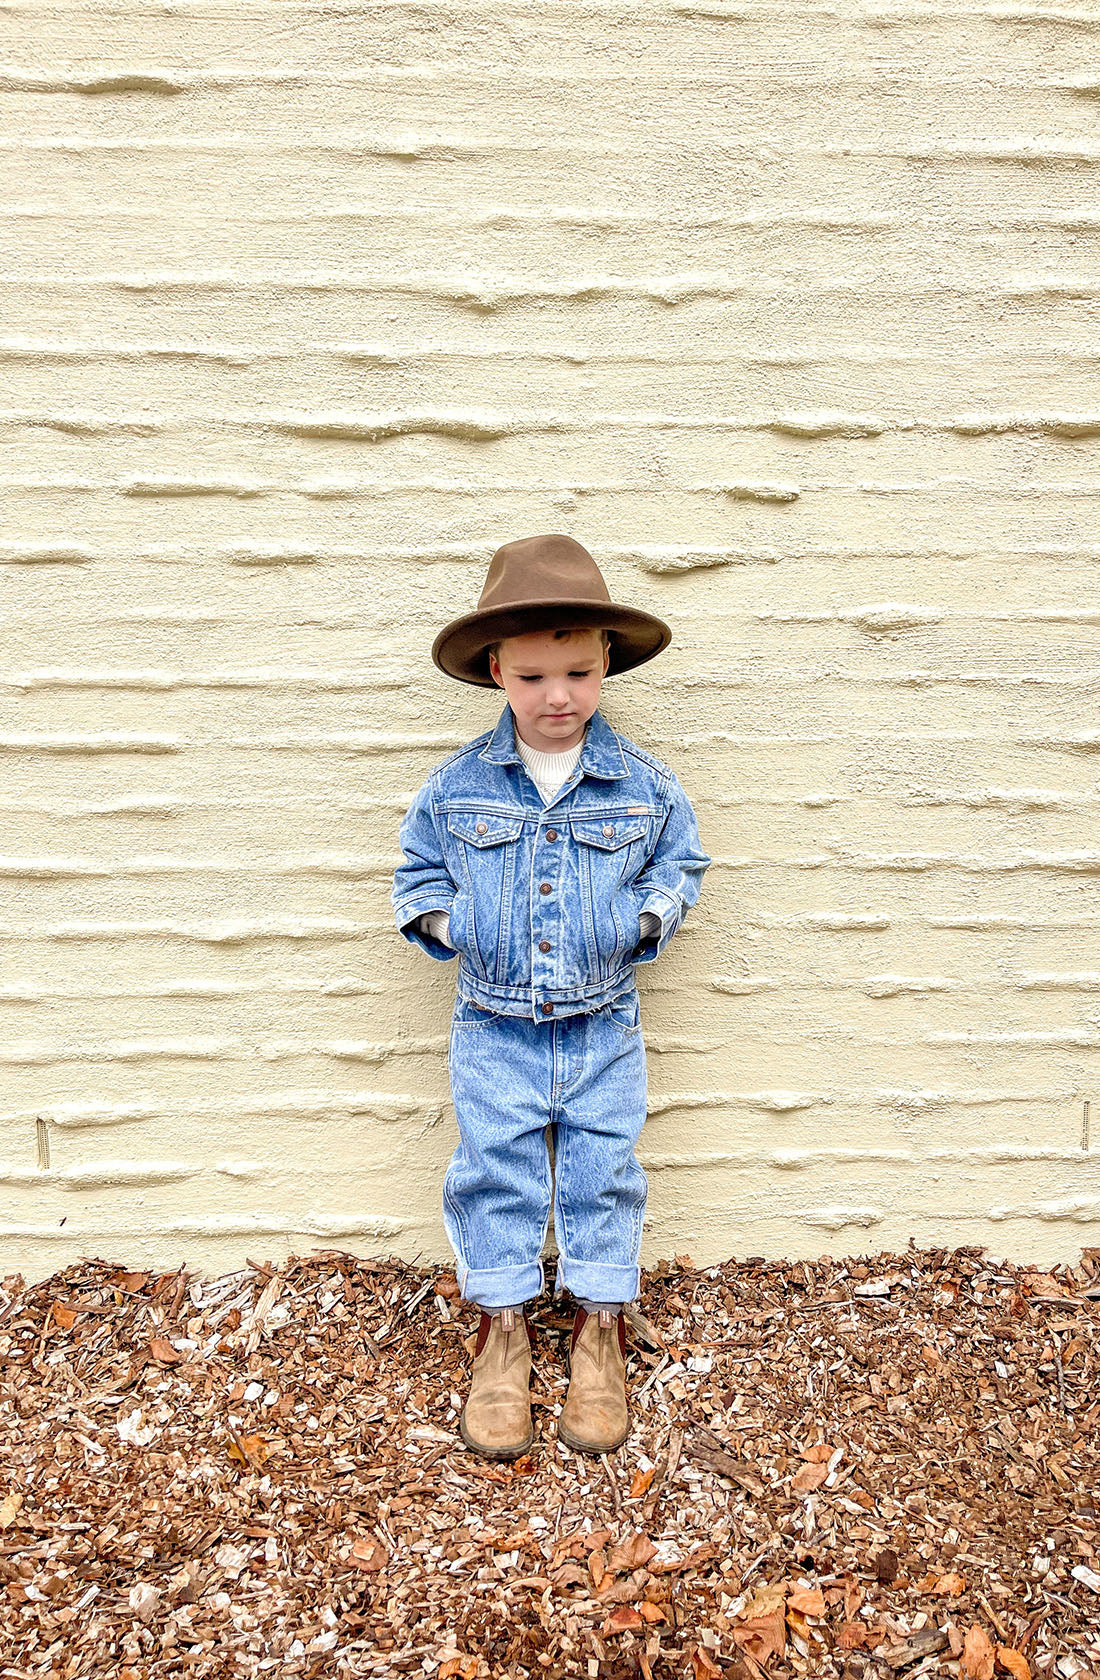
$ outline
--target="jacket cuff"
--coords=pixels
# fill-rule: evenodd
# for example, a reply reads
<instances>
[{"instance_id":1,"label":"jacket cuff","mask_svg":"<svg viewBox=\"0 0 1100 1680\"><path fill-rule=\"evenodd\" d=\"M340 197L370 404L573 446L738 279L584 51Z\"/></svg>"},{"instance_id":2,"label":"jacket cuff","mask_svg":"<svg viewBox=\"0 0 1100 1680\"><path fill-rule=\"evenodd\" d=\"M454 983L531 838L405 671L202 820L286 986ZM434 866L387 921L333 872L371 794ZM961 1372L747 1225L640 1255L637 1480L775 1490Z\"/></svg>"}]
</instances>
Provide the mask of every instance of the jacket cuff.
<instances>
[{"instance_id":1,"label":"jacket cuff","mask_svg":"<svg viewBox=\"0 0 1100 1680\"><path fill-rule=\"evenodd\" d=\"M395 908L395 921L398 929L405 938L437 960L445 961L457 956L456 948L435 937L420 919L425 913L435 910L449 912L453 900L442 904L438 897L407 901Z\"/></svg>"},{"instance_id":2,"label":"jacket cuff","mask_svg":"<svg viewBox=\"0 0 1100 1680\"><path fill-rule=\"evenodd\" d=\"M633 963L652 961L663 951L681 924L684 913L684 906L681 900L672 894L652 887L640 897L639 915L652 914L659 920L660 928L657 934L645 933L629 956L629 961Z\"/></svg>"}]
</instances>

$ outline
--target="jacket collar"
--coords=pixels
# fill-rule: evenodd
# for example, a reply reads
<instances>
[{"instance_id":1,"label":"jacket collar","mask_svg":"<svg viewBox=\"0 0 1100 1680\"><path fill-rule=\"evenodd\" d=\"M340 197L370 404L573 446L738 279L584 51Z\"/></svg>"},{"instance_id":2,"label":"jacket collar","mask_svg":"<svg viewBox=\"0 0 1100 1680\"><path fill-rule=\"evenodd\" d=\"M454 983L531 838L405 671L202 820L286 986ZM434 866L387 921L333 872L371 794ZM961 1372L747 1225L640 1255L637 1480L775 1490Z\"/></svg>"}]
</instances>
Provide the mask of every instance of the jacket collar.
<instances>
[{"instance_id":1,"label":"jacket collar","mask_svg":"<svg viewBox=\"0 0 1100 1680\"><path fill-rule=\"evenodd\" d=\"M619 779L630 774L616 734L597 708L589 721L577 769L580 775L588 774L605 779ZM523 763L516 744L514 716L510 704L506 703L490 739L478 757L496 764Z\"/></svg>"}]
</instances>

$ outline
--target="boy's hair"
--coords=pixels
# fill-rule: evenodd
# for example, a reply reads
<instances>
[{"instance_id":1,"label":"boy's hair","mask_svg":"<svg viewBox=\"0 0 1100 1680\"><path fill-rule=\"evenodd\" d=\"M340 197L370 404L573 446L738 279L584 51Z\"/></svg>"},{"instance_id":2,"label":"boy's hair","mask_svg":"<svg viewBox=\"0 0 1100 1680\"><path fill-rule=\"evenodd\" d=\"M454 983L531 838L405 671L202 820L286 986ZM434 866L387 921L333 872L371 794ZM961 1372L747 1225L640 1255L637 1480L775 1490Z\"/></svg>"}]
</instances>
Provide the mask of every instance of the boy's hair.
<instances>
[{"instance_id":1,"label":"boy's hair","mask_svg":"<svg viewBox=\"0 0 1100 1680\"><path fill-rule=\"evenodd\" d=\"M601 639L601 647L605 648L609 646L609 630L604 626L567 625L553 628L552 633L555 639L564 638L576 632L592 628L597 628ZM508 638L503 638L486 646L486 656L491 653L499 660L499 651L503 640Z\"/></svg>"}]
</instances>

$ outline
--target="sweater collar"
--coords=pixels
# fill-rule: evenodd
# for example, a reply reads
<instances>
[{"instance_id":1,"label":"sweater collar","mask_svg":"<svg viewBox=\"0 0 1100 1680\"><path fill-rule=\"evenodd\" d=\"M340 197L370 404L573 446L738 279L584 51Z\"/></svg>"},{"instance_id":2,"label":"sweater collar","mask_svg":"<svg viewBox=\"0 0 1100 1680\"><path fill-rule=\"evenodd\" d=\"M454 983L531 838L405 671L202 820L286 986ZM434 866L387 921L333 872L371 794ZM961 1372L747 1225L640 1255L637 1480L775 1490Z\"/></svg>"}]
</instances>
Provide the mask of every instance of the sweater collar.
<instances>
[{"instance_id":1,"label":"sweater collar","mask_svg":"<svg viewBox=\"0 0 1100 1680\"><path fill-rule=\"evenodd\" d=\"M584 737L571 748L554 752L537 749L531 746L520 737L517 730L516 737L516 745L518 753L528 765L535 764L554 770L563 765L570 769L578 761L584 746Z\"/></svg>"},{"instance_id":2,"label":"sweater collar","mask_svg":"<svg viewBox=\"0 0 1100 1680\"><path fill-rule=\"evenodd\" d=\"M589 721L578 765L580 772L604 779L618 779L628 776L629 772L616 734L597 708ZM491 737L479 756L483 759L496 764L523 763L516 742L514 715L510 706L506 703Z\"/></svg>"}]
</instances>

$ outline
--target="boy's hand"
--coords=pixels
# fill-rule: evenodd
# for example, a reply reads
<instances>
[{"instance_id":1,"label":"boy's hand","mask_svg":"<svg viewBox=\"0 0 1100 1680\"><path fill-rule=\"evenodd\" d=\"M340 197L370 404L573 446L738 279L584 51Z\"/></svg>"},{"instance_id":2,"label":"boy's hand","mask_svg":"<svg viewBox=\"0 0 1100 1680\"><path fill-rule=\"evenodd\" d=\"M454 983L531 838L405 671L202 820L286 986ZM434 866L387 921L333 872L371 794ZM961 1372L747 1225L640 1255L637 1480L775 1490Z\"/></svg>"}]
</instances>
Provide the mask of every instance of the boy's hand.
<instances>
[{"instance_id":1,"label":"boy's hand","mask_svg":"<svg viewBox=\"0 0 1100 1680\"><path fill-rule=\"evenodd\" d=\"M438 960L448 960L456 954L449 938L436 937L435 929L425 932L422 924L425 917L438 911L446 920L459 888L447 868L433 795L433 778L429 778L416 795L400 826L399 839L404 858L395 871L391 896L396 924L403 935Z\"/></svg>"},{"instance_id":2,"label":"boy's hand","mask_svg":"<svg viewBox=\"0 0 1100 1680\"><path fill-rule=\"evenodd\" d=\"M638 944L630 955L630 960L638 960L636 953L640 952L649 944L659 938L661 927L661 919L656 913L649 911L643 911L640 916L640 938Z\"/></svg>"},{"instance_id":3,"label":"boy's hand","mask_svg":"<svg viewBox=\"0 0 1100 1680\"><path fill-rule=\"evenodd\" d=\"M642 938L629 959L633 962L652 961L660 954L679 928L686 913L698 900L703 876L712 859L702 850L694 811L676 775L670 772L671 805L650 858L630 886L640 902L640 920L655 918L658 925L656 935L643 925Z\"/></svg>"}]
</instances>

